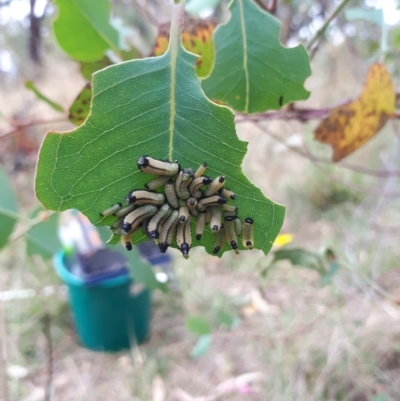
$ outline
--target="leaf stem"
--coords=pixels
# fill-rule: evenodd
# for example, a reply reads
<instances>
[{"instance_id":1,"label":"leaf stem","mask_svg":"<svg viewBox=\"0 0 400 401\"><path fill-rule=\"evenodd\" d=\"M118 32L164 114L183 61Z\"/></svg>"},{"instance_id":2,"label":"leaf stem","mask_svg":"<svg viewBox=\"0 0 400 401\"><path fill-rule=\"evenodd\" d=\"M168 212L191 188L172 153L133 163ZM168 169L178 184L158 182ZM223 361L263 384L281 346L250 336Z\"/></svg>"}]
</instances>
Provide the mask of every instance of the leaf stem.
<instances>
[{"instance_id":1,"label":"leaf stem","mask_svg":"<svg viewBox=\"0 0 400 401\"><path fill-rule=\"evenodd\" d=\"M20 214L4 208L0 206L0 214L14 219L24 221L25 223L29 223L31 220Z\"/></svg>"},{"instance_id":2,"label":"leaf stem","mask_svg":"<svg viewBox=\"0 0 400 401\"><path fill-rule=\"evenodd\" d=\"M332 21L342 10L351 0L342 0L342 2L341 2L327 19L320 29L318 30L307 46L307 50L310 50L312 47L326 31L329 25Z\"/></svg>"}]
</instances>

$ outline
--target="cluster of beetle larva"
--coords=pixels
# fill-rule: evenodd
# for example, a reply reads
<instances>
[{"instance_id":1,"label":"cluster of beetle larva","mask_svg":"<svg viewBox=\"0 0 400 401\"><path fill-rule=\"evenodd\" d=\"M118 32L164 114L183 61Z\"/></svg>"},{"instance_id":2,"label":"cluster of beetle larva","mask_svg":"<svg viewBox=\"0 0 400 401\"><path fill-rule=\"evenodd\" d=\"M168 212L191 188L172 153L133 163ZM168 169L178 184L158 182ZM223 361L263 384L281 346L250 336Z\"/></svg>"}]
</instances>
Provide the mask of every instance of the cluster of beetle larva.
<instances>
[{"instance_id":1,"label":"cluster of beetle larva","mask_svg":"<svg viewBox=\"0 0 400 401\"><path fill-rule=\"evenodd\" d=\"M249 217L242 222L237 216L238 210L236 206L227 203L227 198L235 200L236 194L224 187L225 177L221 175L213 180L209 177L204 175L207 165L204 161L195 172L190 168L181 168L177 162L159 160L146 156L140 156L137 162L138 167L143 173L158 176L144 185L146 190L139 189L130 191L124 200L127 206L123 207L121 203L117 203L101 213L102 217L113 215L120 218L110 227L116 235L122 235L121 241L128 251L132 249L132 234L141 228L148 238L159 246L161 253L165 253L167 249L171 244L175 235L178 247L185 258L189 258L189 251L192 243L191 224L194 216L196 218L195 231L196 240L200 240L204 232L206 224L210 224L211 231L216 235L216 241L212 253L217 254L226 241L238 254L237 236L241 236L243 245L249 249L253 249L253 219ZM153 191L164 186L164 192ZM175 181L171 178L176 176Z\"/></svg>"}]
</instances>

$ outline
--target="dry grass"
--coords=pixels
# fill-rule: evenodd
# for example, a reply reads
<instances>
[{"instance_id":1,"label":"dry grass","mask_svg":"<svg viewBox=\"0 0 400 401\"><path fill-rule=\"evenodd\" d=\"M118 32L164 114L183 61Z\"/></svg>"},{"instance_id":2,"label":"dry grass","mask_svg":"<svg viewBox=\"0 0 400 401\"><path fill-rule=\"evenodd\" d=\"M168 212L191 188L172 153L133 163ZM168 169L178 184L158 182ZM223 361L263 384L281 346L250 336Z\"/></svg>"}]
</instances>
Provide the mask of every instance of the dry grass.
<instances>
[{"instance_id":1,"label":"dry grass","mask_svg":"<svg viewBox=\"0 0 400 401\"><path fill-rule=\"evenodd\" d=\"M374 179L332 166L315 166L273 140L264 131L276 133L285 140L297 133L304 133L310 147L317 152L329 152L325 148L312 142L311 125L269 123L260 127L245 123L239 127L239 136L251 142L243 166L248 176L271 198L287 205L287 216L283 231L295 234L295 245L314 250L328 245L336 251L342 267L331 285L321 288L317 273L282 263L268 270L266 278L260 274L271 258L256 251L225 255L220 259L210 257L201 249L194 249L188 263L175 252L174 269L179 281L179 290L168 294L154 293L151 341L130 352L113 355L89 352L77 345L64 294L57 290L55 294L8 302L0 302L0 325L1 343L7 356L9 399L31 401L44 399L47 376L47 345L41 320L45 312L50 314L54 369L52 387L52 400L123 400L186 401L188 396L203 397L215 394L220 383L249 372L261 372L262 380L255 383L246 394L234 391L220 397L221 400L332 401L400 400L400 320L399 297L400 281L398 235L398 201L384 196L384 192L400 191L397 179ZM21 240L1 251L0 290L30 288L40 293L45 286L60 286L51 266L39 258L29 259L24 254L25 241ZM331 62L322 75L316 75L307 85L316 92L330 81L338 87L338 99L333 99L336 89L325 97L315 95L310 102L322 104L352 95L352 88L340 82L345 73L358 89L356 69L349 69L345 54L338 61L324 53ZM388 128L351 159L355 163L369 161L371 167L380 163L379 157L394 168L398 162L399 147ZM184 325L185 316L202 314L213 325L212 346L205 355L197 359L189 357L197 338ZM67 105L81 83L69 68L60 65L59 74L43 81L43 90L57 88L53 97ZM11 173L23 210L32 207L33 162ZM217 318L221 311L240 318L240 324L231 330L220 325ZM62 97L57 98L59 82L66 82L71 81ZM42 129L28 133L39 143L43 134ZM11 368L26 367L26 375L19 377ZM13 170L13 157L3 159L9 172ZM323 61L317 60L316 72L322 68ZM367 189L367 193L354 188L361 186Z\"/></svg>"}]
</instances>

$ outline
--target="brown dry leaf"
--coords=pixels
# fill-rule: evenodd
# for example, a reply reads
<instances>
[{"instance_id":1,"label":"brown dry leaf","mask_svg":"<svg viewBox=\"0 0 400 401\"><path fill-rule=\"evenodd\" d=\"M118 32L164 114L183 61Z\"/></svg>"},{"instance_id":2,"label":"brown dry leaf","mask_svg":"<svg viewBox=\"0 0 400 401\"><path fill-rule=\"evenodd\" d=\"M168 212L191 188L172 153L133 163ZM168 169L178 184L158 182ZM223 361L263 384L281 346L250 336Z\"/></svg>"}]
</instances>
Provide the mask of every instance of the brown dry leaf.
<instances>
[{"instance_id":1,"label":"brown dry leaf","mask_svg":"<svg viewBox=\"0 0 400 401\"><path fill-rule=\"evenodd\" d=\"M346 104L332 109L328 117L322 121L315 130L315 140L332 145L333 149L333 155L332 160L336 163L363 145L376 134L380 130L395 111L395 89L389 73L384 65L380 64L372 64L369 70L363 91L359 98Z\"/></svg>"}]
</instances>

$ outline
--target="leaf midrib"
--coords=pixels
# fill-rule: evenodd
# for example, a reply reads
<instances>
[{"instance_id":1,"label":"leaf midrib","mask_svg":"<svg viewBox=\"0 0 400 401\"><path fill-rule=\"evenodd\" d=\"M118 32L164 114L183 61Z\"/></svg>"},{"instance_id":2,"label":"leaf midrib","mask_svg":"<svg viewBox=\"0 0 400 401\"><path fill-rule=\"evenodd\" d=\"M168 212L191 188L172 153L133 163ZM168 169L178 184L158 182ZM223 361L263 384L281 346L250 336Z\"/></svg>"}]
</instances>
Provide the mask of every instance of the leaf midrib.
<instances>
[{"instance_id":1,"label":"leaf midrib","mask_svg":"<svg viewBox=\"0 0 400 401\"><path fill-rule=\"evenodd\" d=\"M246 28L244 18L243 0L238 0L240 12L240 18L242 34L243 52L243 67L245 75L246 92L245 107L244 112L248 114L249 100L249 77L248 70L247 47L247 41Z\"/></svg>"}]
</instances>

